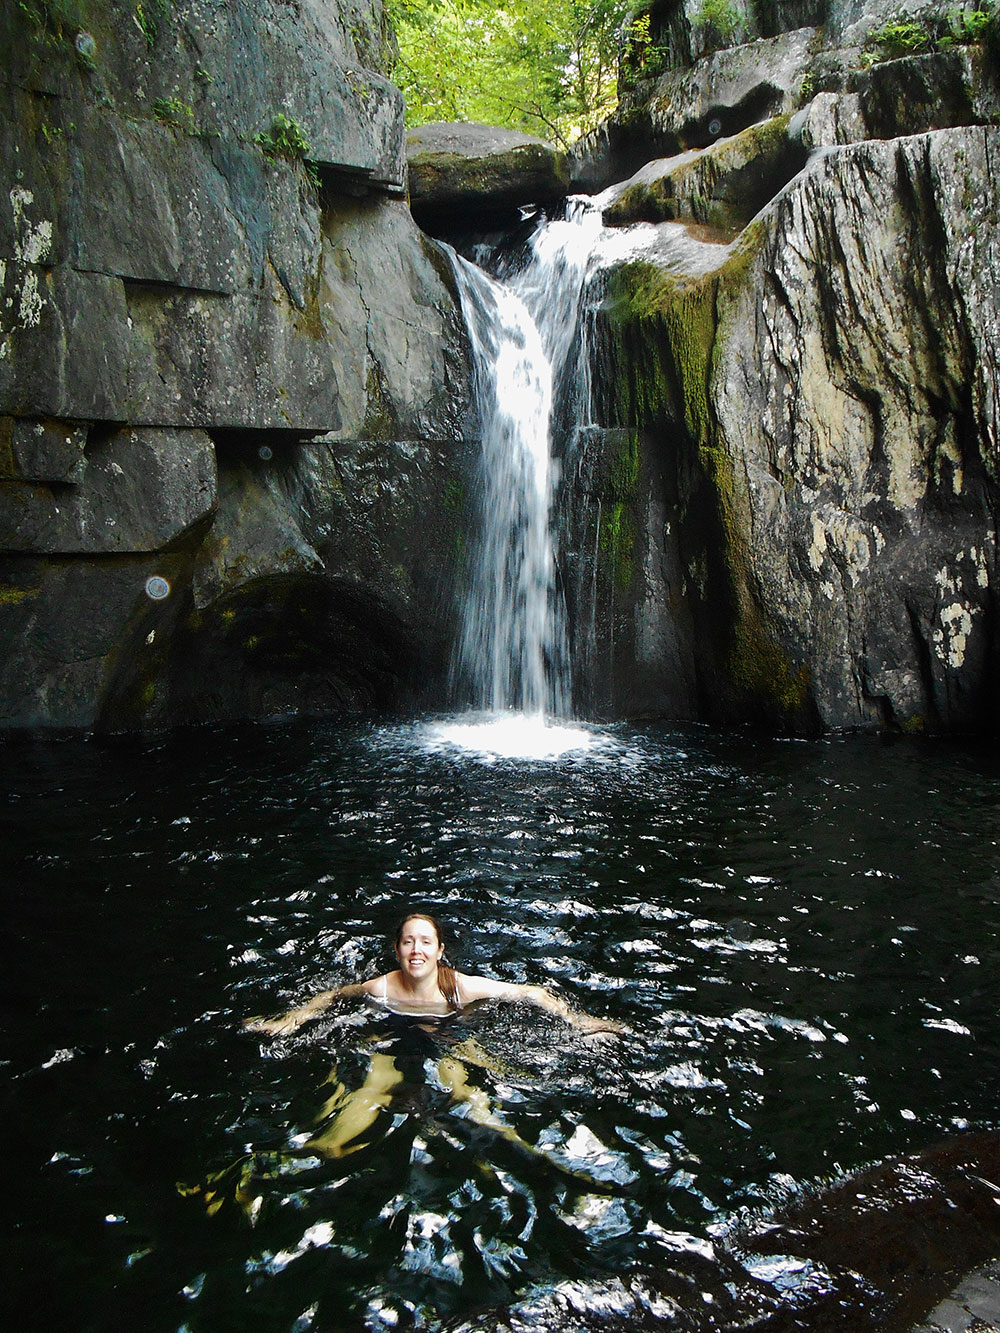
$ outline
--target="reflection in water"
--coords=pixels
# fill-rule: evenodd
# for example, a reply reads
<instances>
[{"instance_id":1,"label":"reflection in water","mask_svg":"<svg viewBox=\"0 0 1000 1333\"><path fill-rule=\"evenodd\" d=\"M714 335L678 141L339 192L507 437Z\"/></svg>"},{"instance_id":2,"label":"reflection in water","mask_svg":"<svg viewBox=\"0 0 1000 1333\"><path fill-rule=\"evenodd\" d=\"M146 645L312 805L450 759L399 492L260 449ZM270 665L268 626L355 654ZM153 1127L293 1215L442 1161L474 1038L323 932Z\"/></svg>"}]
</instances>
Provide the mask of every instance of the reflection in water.
<instances>
[{"instance_id":1,"label":"reflection in water","mask_svg":"<svg viewBox=\"0 0 1000 1333\"><path fill-rule=\"evenodd\" d=\"M434 737L455 720L421 720L412 727L306 725L211 732L148 742L7 741L2 874L6 953L2 1109L9 1136L6 1245L15 1327L250 1329L580 1325L580 1308L665 1327L717 1328L721 1310L801 1306L831 1278L820 1265L766 1254L739 1265L723 1243L733 1224L814 1183L957 1131L994 1125L998 1026L992 982L998 959L997 807L994 763L974 754L916 743L888 747L870 738L788 744L689 730L605 728L559 757L517 761ZM421 904L455 926L461 970L554 986L579 1008L623 1020L635 1035L621 1042L583 1037L547 1014L488 1005L462 1016L454 1047L408 1048L368 1009L339 1009L291 1037L261 1042L241 1031L241 1019L385 968L384 937L405 906ZM321 1145L366 1078L378 1114L331 1155Z\"/></svg>"},{"instance_id":2,"label":"reflection in water","mask_svg":"<svg viewBox=\"0 0 1000 1333\"><path fill-rule=\"evenodd\" d=\"M569 754L592 750L602 744L601 734L577 724L559 724L547 720L543 714L507 712L470 720L468 714L460 718L428 725L424 732L425 743L430 750L449 746L475 754L488 761L496 759L553 760Z\"/></svg>"}]
</instances>

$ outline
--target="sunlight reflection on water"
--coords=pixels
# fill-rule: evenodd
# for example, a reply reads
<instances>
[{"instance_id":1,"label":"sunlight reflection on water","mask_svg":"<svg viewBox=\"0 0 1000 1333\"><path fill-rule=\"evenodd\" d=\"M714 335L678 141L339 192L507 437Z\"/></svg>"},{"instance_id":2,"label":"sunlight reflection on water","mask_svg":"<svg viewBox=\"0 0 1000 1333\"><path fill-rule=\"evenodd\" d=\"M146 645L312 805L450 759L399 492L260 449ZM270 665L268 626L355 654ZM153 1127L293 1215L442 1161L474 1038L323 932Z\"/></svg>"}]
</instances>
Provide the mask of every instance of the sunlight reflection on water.
<instances>
[{"instance_id":1,"label":"sunlight reflection on water","mask_svg":"<svg viewBox=\"0 0 1000 1333\"><path fill-rule=\"evenodd\" d=\"M609 737L578 725L568 725L551 722L542 714L508 712L484 717L477 715L474 721L451 719L428 724L421 729L420 738L429 751L439 751L448 747L467 752L489 763L497 759L556 760L566 755L610 748L613 743Z\"/></svg>"}]
</instances>

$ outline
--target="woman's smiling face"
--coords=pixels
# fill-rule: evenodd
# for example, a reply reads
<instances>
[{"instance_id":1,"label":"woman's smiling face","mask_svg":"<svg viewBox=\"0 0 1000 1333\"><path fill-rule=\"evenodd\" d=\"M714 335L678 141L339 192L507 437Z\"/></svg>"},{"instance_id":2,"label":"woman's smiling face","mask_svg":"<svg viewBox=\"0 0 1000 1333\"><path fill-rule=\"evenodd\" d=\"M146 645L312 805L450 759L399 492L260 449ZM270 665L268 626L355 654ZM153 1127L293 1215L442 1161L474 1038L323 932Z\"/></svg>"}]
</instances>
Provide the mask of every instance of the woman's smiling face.
<instances>
[{"instance_id":1,"label":"woman's smiling face","mask_svg":"<svg viewBox=\"0 0 1000 1333\"><path fill-rule=\"evenodd\" d=\"M396 955L403 974L416 980L436 971L439 962L444 952L444 948L432 923L420 916L409 917L403 924L395 948Z\"/></svg>"}]
</instances>

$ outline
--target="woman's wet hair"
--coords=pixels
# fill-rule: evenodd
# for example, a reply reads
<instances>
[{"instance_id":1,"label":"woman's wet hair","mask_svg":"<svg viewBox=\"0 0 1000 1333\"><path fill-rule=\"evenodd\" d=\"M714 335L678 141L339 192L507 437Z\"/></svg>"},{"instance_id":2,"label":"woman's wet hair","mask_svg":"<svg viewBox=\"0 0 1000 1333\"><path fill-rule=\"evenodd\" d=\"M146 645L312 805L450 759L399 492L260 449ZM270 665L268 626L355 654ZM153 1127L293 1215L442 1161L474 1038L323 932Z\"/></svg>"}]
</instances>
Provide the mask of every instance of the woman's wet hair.
<instances>
[{"instance_id":1,"label":"woman's wet hair","mask_svg":"<svg viewBox=\"0 0 1000 1333\"><path fill-rule=\"evenodd\" d=\"M413 911L407 913L400 921L394 935L394 947L398 949L402 939L405 926L411 920L415 919L427 921L435 931L439 944L446 946L438 965L438 980L439 990L451 1007L457 1010L461 1008L456 974L447 954L447 938L439 921L431 914L421 911Z\"/></svg>"}]
</instances>

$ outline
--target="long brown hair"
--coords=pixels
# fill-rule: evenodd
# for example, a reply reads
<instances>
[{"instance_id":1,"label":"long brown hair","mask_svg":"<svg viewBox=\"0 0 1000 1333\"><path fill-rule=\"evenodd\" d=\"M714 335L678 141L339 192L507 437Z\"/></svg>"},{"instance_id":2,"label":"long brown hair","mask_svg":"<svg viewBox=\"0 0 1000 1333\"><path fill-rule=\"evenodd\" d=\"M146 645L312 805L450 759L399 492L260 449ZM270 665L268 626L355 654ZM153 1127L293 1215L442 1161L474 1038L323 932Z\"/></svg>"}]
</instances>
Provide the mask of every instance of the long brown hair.
<instances>
[{"instance_id":1,"label":"long brown hair","mask_svg":"<svg viewBox=\"0 0 1000 1333\"><path fill-rule=\"evenodd\" d=\"M456 972L447 957L447 946L438 963L438 987L450 1007L457 1010L461 1008ZM397 951L401 942L405 926L410 920L419 919L428 922L434 930L439 944L446 946L445 934L438 920L430 914L420 911L407 913L402 919L396 929L394 943Z\"/></svg>"}]
</instances>

